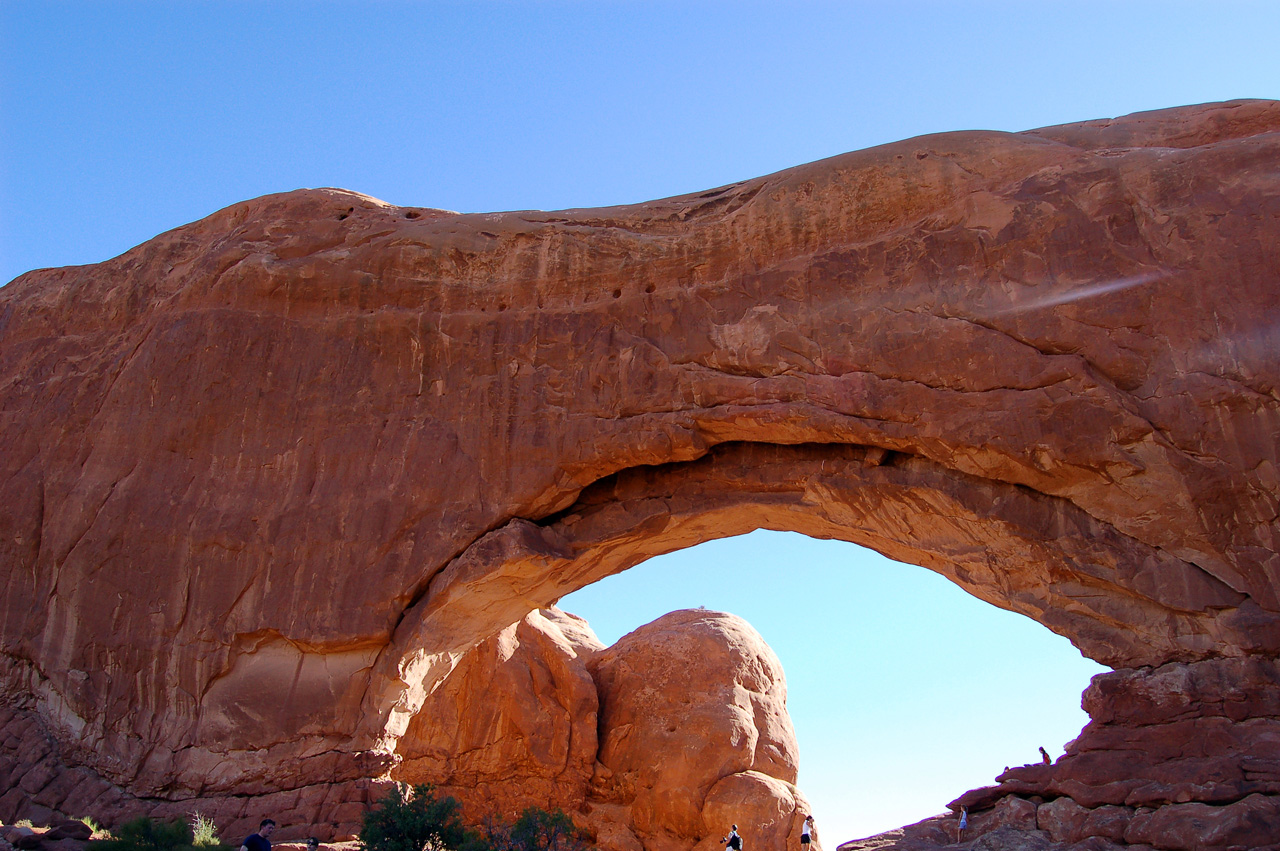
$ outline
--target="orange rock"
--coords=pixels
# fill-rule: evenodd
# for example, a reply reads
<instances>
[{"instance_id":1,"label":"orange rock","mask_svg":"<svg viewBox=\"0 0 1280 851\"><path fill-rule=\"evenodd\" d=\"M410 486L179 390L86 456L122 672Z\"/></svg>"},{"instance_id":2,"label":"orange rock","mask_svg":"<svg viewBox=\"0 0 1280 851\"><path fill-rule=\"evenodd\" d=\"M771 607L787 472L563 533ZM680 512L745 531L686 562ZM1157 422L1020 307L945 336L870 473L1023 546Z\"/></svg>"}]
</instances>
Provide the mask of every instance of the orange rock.
<instances>
[{"instance_id":1,"label":"orange rock","mask_svg":"<svg viewBox=\"0 0 1280 851\"><path fill-rule=\"evenodd\" d=\"M305 190L242 202L98 265L30 272L0 290L0 691L51 736L57 752L17 754L0 806L47 814L100 781L120 815L138 806L276 794L286 810L304 788L331 790L306 816L338 833L400 758L399 741L463 652L568 592L660 553L763 526L852 541L939 572L980 598L1036 619L1106 665L1129 669L1280 656L1280 363L1275 356L1280 309L1280 103L1240 100L1031 131L941 134L856 152L706 192L610 209L463 215L394 206L345 190ZM1234 670L1200 695L1236 694L1249 672ZM41 767L54 765L90 771L69 790ZM1151 797L1189 785L1172 770L1154 779ZM1117 790L1096 776L1080 788L1108 805ZM1233 777L1248 774L1241 751L1225 749Z\"/></svg>"},{"instance_id":2,"label":"orange rock","mask_svg":"<svg viewBox=\"0 0 1280 851\"><path fill-rule=\"evenodd\" d=\"M465 654L444 683L432 693L399 742L398 752L403 761L390 776L407 783L432 783L464 804L464 814L479 823L487 814L513 820L528 806L577 812L583 808L597 750L597 692L586 661L604 647L581 619L553 608L534 612Z\"/></svg>"},{"instance_id":3,"label":"orange rock","mask_svg":"<svg viewBox=\"0 0 1280 851\"><path fill-rule=\"evenodd\" d=\"M592 782L593 798L629 806L629 826L648 848L660 846L664 837L687 849L689 841L724 835L733 821L743 826L745 839L754 828L785 838L795 811L797 748L786 706L785 676L775 654L746 622L734 616L705 610L676 611L632 632L589 661L600 692L600 766Z\"/></svg>"},{"instance_id":4,"label":"orange rock","mask_svg":"<svg viewBox=\"0 0 1280 851\"><path fill-rule=\"evenodd\" d=\"M785 679L776 656L744 620L719 612L680 610L636 630L606 651L580 618L552 609L535 612L466 653L412 721L398 748L403 760L391 777L409 783L429 782L461 801L469 818L478 822L491 815L512 820L526 807L564 808L592 831L603 851L664 847L687 849L722 835L730 822L739 821L752 841L785 844L791 832L798 846L800 813L808 806L793 785L799 756L785 703Z\"/></svg>"}]
</instances>

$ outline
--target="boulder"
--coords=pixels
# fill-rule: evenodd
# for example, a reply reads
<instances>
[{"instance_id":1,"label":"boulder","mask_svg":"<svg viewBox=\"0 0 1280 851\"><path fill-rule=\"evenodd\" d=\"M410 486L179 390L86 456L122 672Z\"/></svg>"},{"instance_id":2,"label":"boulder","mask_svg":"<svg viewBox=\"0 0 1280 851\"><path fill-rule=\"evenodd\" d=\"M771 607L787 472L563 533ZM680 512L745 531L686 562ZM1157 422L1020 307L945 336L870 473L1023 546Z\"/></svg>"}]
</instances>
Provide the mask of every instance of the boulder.
<instances>
[{"instance_id":1,"label":"boulder","mask_svg":"<svg viewBox=\"0 0 1280 851\"><path fill-rule=\"evenodd\" d=\"M465 815L478 822L488 815L514 820L528 806L576 812L583 809L597 754L597 691L586 662L604 647L583 620L553 608L536 611L466 653L444 683L432 693L399 740L398 751L403 760L392 772L392 778L406 783L429 783L462 802Z\"/></svg>"},{"instance_id":2,"label":"boulder","mask_svg":"<svg viewBox=\"0 0 1280 851\"><path fill-rule=\"evenodd\" d=\"M1202 851L1226 851L1230 849L1280 849L1280 801L1274 796L1255 794L1229 804L1216 806L1200 803L1177 804L1139 812L1133 816L1124 834L1124 840L1132 845L1147 844L1162 848Z\"/></svg>"},{"instance_id":3,"label":"boulder","mask_svg":"<svg viewBox=\"0 0 1280 851\"><path fill-rule=\"evenodd\" d=\"M705 610L684 610L667 615L627 635L588 662L600 692L600 768L593 779L593 795L603 801L628 805L632 829L649 847L657 837L720 838L737 822L747 847L779 847L798 824L794 785L798 758L795 736L785 707L786 687L781 664L756 631L736 616ZM749 833L748 825L761 831L759 837Z\"/></svg>"},{"instance_id":4,"label":"boulder","mask_svg":"<svg viewBox=\"0 0 1280 851\"><path fill-rule=\"evenodd\" d=\"M703 610L676 611L632 632L606 650L582 619L554 608L536 611L464 654L442 684L434 690L399 741L400 762L391 777L407 783L430 783L462 802L465 814L476 823L492 816L512 820L526 807L563 808L592 833L602 851L639 851L643 848L718 850L718 841L736 821L749 848L783 848L798 844L802 817L809 805L794 784L798 762L796 742L785 704L785 679L778 659L751 626L734 615Z\"/></svg>"},{"instance_id":5,"label":"boulder","mask_svg":"<svg viewBox=\"0 0 1280 851\"><path fill-rule=\"evenodd\" d=\"M80 820L71 819L69 820L59 820L45 833L44 838L49 841L68 839L80 841L87 841L92 837L93 829Z\"/></svg>"}]
</instances>

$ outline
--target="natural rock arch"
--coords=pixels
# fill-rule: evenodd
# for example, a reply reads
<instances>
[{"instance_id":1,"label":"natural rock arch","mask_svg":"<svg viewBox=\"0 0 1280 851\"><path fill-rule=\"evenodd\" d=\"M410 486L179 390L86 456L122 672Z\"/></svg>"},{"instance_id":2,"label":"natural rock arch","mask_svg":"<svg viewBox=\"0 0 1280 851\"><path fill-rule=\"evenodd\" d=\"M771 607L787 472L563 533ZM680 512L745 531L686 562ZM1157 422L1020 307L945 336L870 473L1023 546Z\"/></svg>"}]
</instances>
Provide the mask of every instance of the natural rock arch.
<instances>
[{"instance_id":1,"label":"natural rock arch","mask_svg":"<svg viewBox=\"0 0 1280 851\"><path fill-rule=\"evenodd\" d=\"M0 504L0 551L8 589L0 615L4 684L49 726L69 757L141 796L183 798L356 782L385 770L407 718L460 652L539 605L654 553L761 526L854 541L941 572L982 598L1033 617L1114 668L1280 654L1280 558L1277 554L1277 302L1280 105L1249 100L1013 134L976 132L937 135L854 153L708 192L627 207L547 213L461 214L401 208L341 190L307 190L243 202L96 266L32 272L0 290ZM290 681L283 698L263 684Z\"/></svg>"}]
</instances>

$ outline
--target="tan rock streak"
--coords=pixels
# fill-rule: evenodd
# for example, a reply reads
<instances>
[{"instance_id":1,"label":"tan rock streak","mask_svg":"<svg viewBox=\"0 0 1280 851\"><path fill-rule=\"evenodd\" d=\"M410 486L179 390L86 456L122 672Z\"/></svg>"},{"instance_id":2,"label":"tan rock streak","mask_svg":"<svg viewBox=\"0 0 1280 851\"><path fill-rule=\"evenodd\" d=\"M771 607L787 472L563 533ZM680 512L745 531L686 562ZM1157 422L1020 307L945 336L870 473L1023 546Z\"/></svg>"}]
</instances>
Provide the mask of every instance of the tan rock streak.
<instances>
[{"instance_id":1,"label":"tan rock streak","mask_svg":"<svg viewBox=\"0 0 1280 851\"><path fill-rule=\"evenodd\" d=\"M1014 134L970 131L906 140L688 196L608 209L464 215L391 205L344 190L304 190L242 202L98 265L30 272L0 290L0 672L7 695L50 727L67 759L134 793L162 799L352 783L390 770L419 709L470 647L575 588L662 551L761 526L858 541L937 570L989 602L1032 616L1107 664L1125 668L1280 654L1280 450L1280 217L1280 103L1242 100Z\"/></svg>"}]
</instances>

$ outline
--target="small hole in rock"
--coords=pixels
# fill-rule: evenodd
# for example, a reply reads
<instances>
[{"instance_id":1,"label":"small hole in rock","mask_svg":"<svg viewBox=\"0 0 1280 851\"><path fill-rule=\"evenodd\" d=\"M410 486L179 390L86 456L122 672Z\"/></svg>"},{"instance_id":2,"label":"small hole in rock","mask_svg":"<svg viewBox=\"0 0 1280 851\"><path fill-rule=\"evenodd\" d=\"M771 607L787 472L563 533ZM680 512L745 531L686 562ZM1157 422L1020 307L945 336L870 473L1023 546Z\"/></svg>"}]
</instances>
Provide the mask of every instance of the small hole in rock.
<instances>
[{"instance_id":1,"label":"small hole in rock","mask_svg":"<svg viewBox=\"0 0 1280 851\"><path fill-rule=\"evenodd\" d=\"M612 297L616 299L621 298L622 293L621 289L615 289L612 293Z\"/></svg>"},{"instance_id":2,"label":"small hole in rock","mask_svg":"<svg viewBox=\"0 0 1280 851\"><path fill-rule=\"evenodd\" d=\"M645 292L648 294L653 294L656 290L656 286L652 283L645 286Z\"/></svg>"},{"instance_id":3,"label":"small hole in rock","mask_svg":"<svg viewBox=\"0 0 1280 851\"><path fill-rule=\"evenodd\" d=\"M403 215L407 219L416 219L420 217L421 213L415 210L410 210Z\"/></svg>"},{"instance_id":4,"label":"small hole in rock","mask_svg":"<svg viewBox=\"0 0 1280 851\"><path fill-rule=\"evenodd\" d=\"M354 207L350 207L344 212L340 214L337 218L340 221L344 220L350 216L354 211Z\"/></svg>"},{"instance_id":5,"label":"small hole in rock","mask_svg":"<svg viewBox=\"0 0 1280 851\"><path fill-rule=\"evenodd\" d=\"M498 305L498 309L501 313L501 311L505 311L508 309L508 305L504 303L502 303Z\"/></svg>"}]
</instances>

